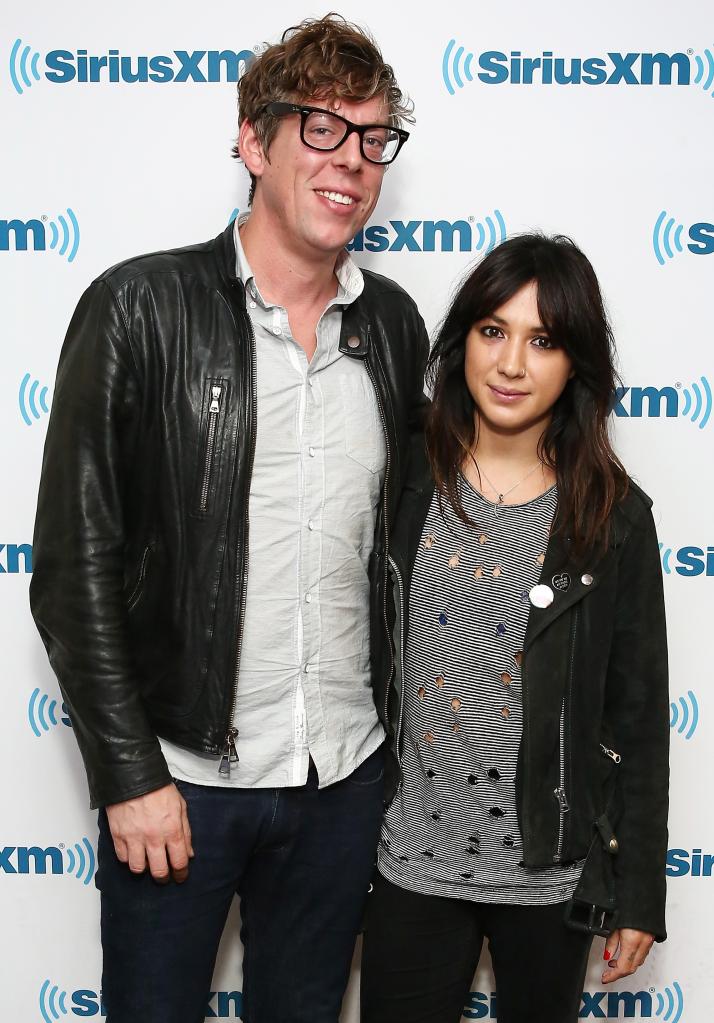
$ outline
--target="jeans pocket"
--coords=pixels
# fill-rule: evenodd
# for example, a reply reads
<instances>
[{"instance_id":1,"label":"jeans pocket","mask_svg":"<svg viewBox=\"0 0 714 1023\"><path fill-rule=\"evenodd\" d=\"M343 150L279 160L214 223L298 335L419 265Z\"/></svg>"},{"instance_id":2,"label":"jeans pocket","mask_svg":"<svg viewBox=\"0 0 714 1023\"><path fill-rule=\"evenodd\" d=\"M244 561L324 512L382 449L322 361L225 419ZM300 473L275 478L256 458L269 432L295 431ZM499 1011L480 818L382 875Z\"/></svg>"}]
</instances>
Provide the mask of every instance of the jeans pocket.
<instances>
[{"instance_id":1,"label":"jeans pocket","mask_svg":"<svg viewBox=\"0 0 714 1023\"><path fill-rule=\"evenodd\" d=\"M384 777L385 765L385 752L383 744L372 754L365 759L345 781L350 785L361 786L366 786L375 785L381 782Z\"/></svg>"}]
</instances>

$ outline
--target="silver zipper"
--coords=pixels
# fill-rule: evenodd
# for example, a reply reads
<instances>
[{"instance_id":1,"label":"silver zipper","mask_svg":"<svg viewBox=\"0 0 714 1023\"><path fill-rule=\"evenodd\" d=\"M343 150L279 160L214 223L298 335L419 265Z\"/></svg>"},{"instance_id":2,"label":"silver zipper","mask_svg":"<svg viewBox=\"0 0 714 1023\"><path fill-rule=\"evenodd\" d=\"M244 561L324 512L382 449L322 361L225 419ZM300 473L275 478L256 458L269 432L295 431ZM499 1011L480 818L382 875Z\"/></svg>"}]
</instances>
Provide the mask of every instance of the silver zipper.
<instances>
[{"instance_id":1,"label":"silver zipper","mask_svg":"<svg viewBox=\"0 0 714 1023\"><path fill-rule=\"evenodd\" d=\"M621 763L621 755L611 749L608 749L604 744L600 743L600 747L603 753L617 764Z\"/></svg>"},{"instance_id":2,"label":"silver zipper","mask_svg":"<svg viewBox=\"0 0 714 1023\"><path fill-rule=\"evenodd\" d=\"M565 721L566 697L570 695L573 673L578 620L578 609L575 608L570 654L568 689L562 701L559 728L559 784L554 790L554 794L559 806L559 824L557 850L552 860L557 863L561 861L564 841L565 815L569 810L569 804L565 788L566 761L565 738Z\"/></svg>"},{"instance_id":3,"label":"silver zipper","mask_svg":"<svg viewBox=\"0 0 714 1023\"><path fill-rule=\"evenodd\" d=\"M384 589L383 612L385 633L389 641L389 628L387 616L386 599L389 554L388 505L387 499L389 478L391 465L391 455L385 414L374 374L367 360L365 358L365 367L374 388L378 408L383 428L385 440L386 455L385 478L383 492L384 533L385 549L383 591ZM391 664L387 680L384 708L384 720L388 725L388 711L389 689L394 669L394 660L391 651L391 641L389 647L391 659ZM376 357L379 357L375 350Z\"/></svg>"},{"instance_id":4,"label":"silver zipper","mask_svg":"<svg viewBox=\"0 0 714 1023\"><path fill-rule=\"evenodd\" d=\"M139 599L145 577L146 566L148 558L152 545L148 543L143 552L138 578L135 586L127 602L127 610L131 611Z\"/></svg>"},{"instance_id":5,"label":"silver zipper","mask_svg":"<svg viewBox=\"0 0 714 1023\"><path fill-rule=\"evenodd\" d=\"M403 584L401 575L399 569L391 556L388 556L388 562L396 576L399 595L400 617L400 659L402 674L402 690L399 709L399 718L397 726L395 741L397 760L401 767L400 740L403 720L404 700L404 681L405 673L404 650L404 611Z\"/></svg>"},{"instance_id":6,"label":"silver zipper","mask_svg":"<svg viewBox=\"0 0 714 1023\"><path fill-rule=\"evenodd\" d=\"M221 765L218 771L229 777L231 764L240 761L234 743L240 731L233 726L233 718L237 696L238 680L242 634L245 615L247 591L246 583L248 568L248 519L246 507L243 540L244 561L242 577L243 584L237 629L237 644L232 697L228 719L228 728L221 754ZM249 481L252 475L256 443L256 411L257 405L255 336L252 323L248 317L251 342L250 346L252 375L251 382L251 415L252 419L251 446L247 469L247 480ZM241 581L241 575L237 573L235 582L236 594ZM221 771L225 761L227 770Z\"/></svg>"},{"instance_id":7,"label":"silver zipper","mask_svg":"<svg viewBox=\"0 0 714 1023\"><path fill-rule=\"evenodd\" d=\"M200 512L205 512L207 508L212 467L213 467L216 432L220 411L220 402L222 391L222 386L211 386L212 398L208 414L208 425L205 460L199 507Z\"/></svg>"},{"instance_id":8,"label":"silver zipper","mask_svg":"<svg viewBox=\"0 0 714 1023\"><path fill-rule=\"evenodd\" d=\"M561 708L559 734L559 784L554 790L554 795L559 805L559 825L557 851L553 858L554 862L560 862L562 854L564 835L565 814L570 810L565 789L565 699L563 699Z\"/></svg>"}]
</instances>

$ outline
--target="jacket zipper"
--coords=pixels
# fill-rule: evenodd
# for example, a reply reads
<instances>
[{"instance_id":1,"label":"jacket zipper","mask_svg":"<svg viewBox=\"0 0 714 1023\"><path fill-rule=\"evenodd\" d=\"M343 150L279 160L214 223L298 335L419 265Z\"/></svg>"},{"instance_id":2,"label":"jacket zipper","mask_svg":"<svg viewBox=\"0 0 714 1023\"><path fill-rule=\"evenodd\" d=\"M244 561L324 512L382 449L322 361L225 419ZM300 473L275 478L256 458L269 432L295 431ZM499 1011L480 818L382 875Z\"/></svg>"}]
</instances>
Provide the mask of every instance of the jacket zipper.
<instances>
[{"instance_id":1,"label":"jacket zipper","mask_svg":"<svg viewBox=\"0 0 714 1023\"><path fill-rule=\"evenodd\" d=\"M211 386L212 399L209 407L208 418L208 425L206 449L204 468L199 506L199 512L204 513L207 509L210 483L214 460L217 425L220 413L220 404L223 388L219 386Z\"/></svg>"},{"instance_id":2,"label":"jacket zipper","mask_svg":"<svg viewBox=\"0 0 714 1023\"><path fill-rule=\"evenodd\" d=\"M404 700L404 675L405 671L404 658L404 611L403 584L401 574L398 567L392 558L388 555L388 562L391 566L396 578L399 595L400 620L399 627L400 660L402 675L402 691L399 706L399 715L395 737L395 743L397 760L401 769L400 740L403 720Z\"/></svg>"},{"instance_id":3,"label":"jacket zipper","mask_svg":"<svg viewBox=\"0 0 714 1023\"><path fill-rule=\"evenodd\" d=\"M139 572L136 584L127 603L127 610L131 611L140 597L145 577L146 566L149 554L153 545L148 543L143 552Z\"/></svg>"},{"instance_id":4,"label":"jacket zipper","mask_svg":"<svg viewBox=\"0 0 714 1023\"><path fill-rule=\"evenodd\" d=\"M574 669L574 660L578 620L578 608L576 607L574 613L574 617L570 653L570 661L568 687L562 702L559 729L559 784L553 791L559 807L559 824L557 848L553 861L557 863L561 861L564 841L565 815L570 809L565 786L566 765L565 732L565 723L566 701L570 696Z\"/></svg>"},{"instance_id":5,"label":"jacket zipper","mask_svg":"<svg viewBox=\"0 0 714 1023\"><path fill-rule=\"evenodd\" d=\"M600 747L603 753L617 764L621 763L621 755L611 749L607 748L604 744L600 743Z\"/></svg>"},{"instance_id":6,"label":"jacket zipper","mask_svg":"<svg viewBox=\"0 0 714 1023\"><path fill-rule=\"evenodd\" d=\"M236 596L241 582L243 583L237 628L237 644L232 696L228 718L228 727L221 753L221 759L218 773L229 778L232 764L240 760L234 743L240 731L233 725L233 718L237 697L238 679L242 634L245 615L247 593L245 584L248 568L248 516L246 499L244 510L243 562L242 571L237 572L235 584ZM247 482L252 475L256 444L256 413L257 405L255 336L252 324L248 316L250 335L251 369L251 445L247 469Z\"/></svg>"},{"instance_id":7,"label":"jacket zipper","mask_svg":"<svg viewBox=\"0 0 714 1023\"><path fill-rule=\"evenodd\" d=\"M386 453L385 480L383 490L384 538L385 545L384 556L383 603L383 616L385 629L391 661L386 687L384 707L384 721L388 726L388 712L389 690L394 670L394 660L392 652L388 623L386 597L387 588L389 548L388 511L388 488L391 465L391 455L386 418L376 379L369 362L365 359L365 367L373 385L384 433Z\"/></svg>"}]
</instances>

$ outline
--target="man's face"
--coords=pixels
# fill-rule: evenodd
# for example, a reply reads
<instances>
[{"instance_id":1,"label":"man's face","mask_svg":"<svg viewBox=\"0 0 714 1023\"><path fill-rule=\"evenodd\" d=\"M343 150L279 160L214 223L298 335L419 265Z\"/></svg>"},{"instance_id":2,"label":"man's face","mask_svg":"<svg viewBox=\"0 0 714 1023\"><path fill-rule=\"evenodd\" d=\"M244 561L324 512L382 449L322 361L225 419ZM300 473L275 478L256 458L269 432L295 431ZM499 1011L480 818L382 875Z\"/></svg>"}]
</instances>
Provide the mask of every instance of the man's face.
<instances>
[{"instance_id":1,"label":"man's face","mask_svg":"<svg viewBox=\"0 0 714 1023\"><path fill-rule=\"evenodd\" d=\"M336 255L364 225L373 211L380 193L385 166L372 163L362 156L359 137L353 132L337 150L321 152L311 149L302 143L300 136L300 114L292 114L282 118L269 150L269 160L263 159L255 203L260 204L289 248ZM323 97L305 101L307 105L329 109L358 124L388 123L388 110L382 96L365 101L330 100Z\"/></svg>"}]
</instances>

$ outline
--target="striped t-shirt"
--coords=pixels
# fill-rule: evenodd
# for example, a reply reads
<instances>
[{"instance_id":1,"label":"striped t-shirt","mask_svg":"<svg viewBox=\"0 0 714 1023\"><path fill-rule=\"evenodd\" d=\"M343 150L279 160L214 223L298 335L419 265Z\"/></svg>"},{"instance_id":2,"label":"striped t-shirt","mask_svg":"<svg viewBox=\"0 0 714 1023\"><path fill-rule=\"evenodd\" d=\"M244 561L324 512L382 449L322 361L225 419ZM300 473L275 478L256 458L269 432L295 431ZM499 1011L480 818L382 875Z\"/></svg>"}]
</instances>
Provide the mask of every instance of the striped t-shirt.
<instances>
[{"instance_id":1,"label":"striped t-shirt","mask_svg":"<svg viewBox=\"0 0 714 1023\"><path fill-rule=\"evenodd\" d=\"M521 678L522 648L530 609L529 590L538 583L557 500L556 486L524 505L493 505L461 479L462 505L476 527L465 526L447 503L442 514L435 494L432 500L413 569L405 659L402 756L403 784L385 817L379 852L379 870L390 882L417 892L490 903L529 904L555 903L570 898L579 878L583 863L532 870L521 866L522 838L517 818L514 782L523 721Z\"/></svg>"}]
</instances>

